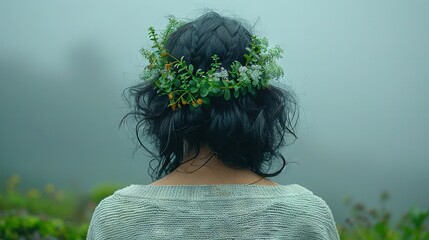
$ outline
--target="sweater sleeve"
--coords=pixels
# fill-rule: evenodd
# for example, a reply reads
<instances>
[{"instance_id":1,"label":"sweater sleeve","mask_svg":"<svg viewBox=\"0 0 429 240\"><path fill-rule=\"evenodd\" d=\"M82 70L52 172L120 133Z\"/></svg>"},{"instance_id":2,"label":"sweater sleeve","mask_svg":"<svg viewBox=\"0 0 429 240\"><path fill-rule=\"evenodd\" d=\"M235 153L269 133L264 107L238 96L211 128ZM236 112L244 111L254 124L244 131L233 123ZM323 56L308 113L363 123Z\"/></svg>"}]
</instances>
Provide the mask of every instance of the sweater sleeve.
<instances>
[{"instance_id":1,"label":"sweater sleeve","mask_svg":"<svg viewBox=\"0 0 429 240\"><path fill-rule=\"evenodd\" d=\"M283 228L288 229L287 233L288 239L300 239L305 240L309 239L314 240L340 240L334 219L330 209L324 200L317 196L312 194L301 198L300 200L294 200L296 205L292 205L294 210L286 212L287 213L285 221L286 225Z\"/></svg>"},{"instance_id":2,"label":"sweater sleeve","mask_svg":"<svg viewBox=\"0 0 429 240\"><path fill-rule=\"evenodd\" d=\"M96 207L93 214L89 225L86 239L89 240L108 239L112 236L107 232L109 228L109 224L113 224L114 220L115 213L111 211L110 205L112 205L114 198L112 194L111 196L104 198Z\"/></svg>"},{"instance_id":3,"label":"sweater sleeve","mask_svg":"<svg viewBox=\"0 0 429 240\"><path fill-rule=\"evenodd\" d=\"M335 221L331 210L327 204L322 198L318 197L316 197L318 200L320 205L322 221L320 223L318 227L319 231L318 236L314 239L333 240L339 240L340 238L337 230Z\"/></svg>"}]
</instances>

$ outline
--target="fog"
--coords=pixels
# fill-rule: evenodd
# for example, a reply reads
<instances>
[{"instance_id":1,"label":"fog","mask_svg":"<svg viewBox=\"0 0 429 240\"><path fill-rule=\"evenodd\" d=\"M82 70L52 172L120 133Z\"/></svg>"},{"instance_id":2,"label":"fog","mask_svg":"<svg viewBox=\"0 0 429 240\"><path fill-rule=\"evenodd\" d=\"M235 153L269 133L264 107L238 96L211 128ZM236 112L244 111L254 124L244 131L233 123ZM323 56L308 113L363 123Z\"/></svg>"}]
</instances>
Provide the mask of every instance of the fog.
<instances>
[{"instance_id":1,"label":"fog","mask_svg":"<svg viewBox=\"0 0 429 240\"><path fill-rule=\"evenodd\" d=\"M146 63L139 53L140 48L151 46L146 32L150 25L160 30L167 22L166 15L193 19L209 8L227 16L238 16L255 25L256 34L266 36L272 44L278 44L286 51L280 62L286 74L282 81L293 88L299 98L300 119L296 143L281 150L287 161L299 163L289 164L283 173L271 180L284 184L297 183L311 190L325 200L332 209L337 222L343 222L347 213L341 199L346 196L376 207L379 194L386 189L392 196L387 206L398 216L411 206L429 207L428 175L429 163L429 108L429 65L429 1L251 1L230 1L109 1L7 1L0 2L0 180L3 184L13 174L20 174L24 186L42 186L46 183L53 183L56 187L72 188L86 192L101 183L147 184L152 181L147 173L149 157L142 149L133 154L137 141L133 133L133 126L118 128L120 120L129 110L121 95L125 88L141 81L139 75Z\"/></svg>"}]
</instances>

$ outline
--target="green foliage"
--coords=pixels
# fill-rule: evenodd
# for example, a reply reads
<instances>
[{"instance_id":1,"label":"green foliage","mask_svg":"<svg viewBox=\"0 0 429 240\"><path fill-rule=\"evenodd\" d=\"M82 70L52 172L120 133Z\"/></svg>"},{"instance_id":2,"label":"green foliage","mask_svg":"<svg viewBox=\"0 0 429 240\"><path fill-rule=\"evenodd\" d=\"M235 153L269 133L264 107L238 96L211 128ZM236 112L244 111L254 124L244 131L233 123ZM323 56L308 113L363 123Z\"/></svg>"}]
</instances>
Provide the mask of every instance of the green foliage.
<instances>
[{"instance_id":1,"label":"green foliage","mask_svg":"<svg viewBox=\"0 0 429 240\"><path fill-rule=\"evenodd\" d=\"M76 208L79 199L79 195L61 190L56 190L52 184L46 184L44 189L30 188L23 192L18 191L17 187L21 179L17 174L8 179L6 191L0 192L0 209L25 209L32 214L38 214L42 213L47 214L51 214L59 216L66 216L71 215Z\"/></svg>"},{"instance_id":2,"label":"green foliage","mask_svg":"<svg viewBox=\"0 0 429 240\"><path fill-rule=\"evenodd\" d=\"M116 190L120 188L120 185L112 184L108 184L110 185L101 185L93 189L91 193L90 194L90 199L94 202L98 203L105 198L113 194Z\"/></svg>"},{"instance_id":3,"label":"green foliage","mask_svg":"<svg viewBox=\"0 0 429 240\"><path fill-rule=\"evenodd\" d=\"M152 81L155 87L158 88L157 93L161 95L168 95L170 102L169 106L174 110L178 107L188 104L197 109L201 104L210 105L209 97L214 96L223 96L225 100L230 100L231 96L231 90L234 89L234 97L237 98L248 93L256 95L256 89L269 88L269 80L274 79L278 79L284 75L282 68L277 64L276 60L282 57L283 50L277 45L274 48L268 49L268 40L264 37L261 38L253 35L250 47L246 47L247 53L243 55L247 61L243 67L240 62L236 61L230 66L229 72L223 67L219 58L215 53L212 57L211 69L205 72L201 69L195 70L193 64L188 64L183 60L183 56L179 59L168 53L165 47L166 40L170 34L186 23L178 20L174 16L170 16L168 26L159 36L153 27L149 27L149 38L153 43L152 50L142 48L140 52L149 62L149 64L140 76L141 80Z\"/></svg>"},{"instance_id":4,"label":"green foliage","mask_svg":"<svg viewBox=\"0 0 429 240\"><path fill-rule=\"evenodd\" d=\"M420 240L429 239L429 210L422 210L414 207L404 214L399 223L393 224L391 220L392 213L384 206L390 197L389 192L382 192L379 199L380 201L380 208L369 208L360 202L354 202L349 198L344 198L344 204L350 207L350 217L346 220L346 224L338 226L338 230L342 240Z\"/></svg>"},{"instance_id":5,"label":"green foliage","mask_svg":"<svg viewBox=\"0 0 429 240\"><path fill-rule=\"evenodd\" d=\"M26 212L16 213L10 211L8 212L2 212L0 220L0 239L72 239L85 239L86 237L88 227L88 223L74 224L66 224L63 219L55 218L50 218L34 215L30 215Z\"/></svg>"},{"instance_id":6,"label":"green foliage","mask_svg":"<svg viewBox=\"0 0 429 240\"><path fill-rule=\"evenodd\" d=\"M23 192L18 189L21 179L19 175L13 175L7 182L6 189L0 188L0 239L85 239L93 211L98 203L103 199L122 187L118 185L101 185L93 189L89 196L82 195L72 192L67 192L63 190L57 190L53 184L46 184L44 189L30 188Z\"/></svg>"},{"instance_id":7,"label":"green foliage","mask_svg":"<svg viewBox=\"0 0 429 240\"><path fill-rule=\"evenodd\" d=\"M429 210L422 210L416 207L413 207L405 214L398 225L398 228L402 230L403 234L401 239L408 240L429 239L429 230L428 226L429 214Z\"/></svg>"}]
</instances>

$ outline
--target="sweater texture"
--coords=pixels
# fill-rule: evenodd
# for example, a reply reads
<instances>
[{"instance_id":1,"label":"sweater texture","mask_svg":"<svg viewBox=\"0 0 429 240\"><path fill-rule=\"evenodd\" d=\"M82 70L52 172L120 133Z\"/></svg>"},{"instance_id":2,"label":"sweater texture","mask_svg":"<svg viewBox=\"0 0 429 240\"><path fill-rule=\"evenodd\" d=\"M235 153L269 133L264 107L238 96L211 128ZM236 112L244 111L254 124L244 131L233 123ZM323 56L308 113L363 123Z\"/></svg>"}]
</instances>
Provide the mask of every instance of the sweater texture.
<instances>
[{"instance_id":1,"label":"sweater texture","mask_svg":"<svg viewBox=\"0 0 429 240\"><path fill-rule=\"evenodd\" d=\"M296 184L270 186L262 185L229 184L211 185L133 185L118 190L101 201L95 209L88 230L87 239L253 239L306 239L335 240L339 238L332 212L324 200L317 196L307 189Z\"/></svg>"}]
</instances>

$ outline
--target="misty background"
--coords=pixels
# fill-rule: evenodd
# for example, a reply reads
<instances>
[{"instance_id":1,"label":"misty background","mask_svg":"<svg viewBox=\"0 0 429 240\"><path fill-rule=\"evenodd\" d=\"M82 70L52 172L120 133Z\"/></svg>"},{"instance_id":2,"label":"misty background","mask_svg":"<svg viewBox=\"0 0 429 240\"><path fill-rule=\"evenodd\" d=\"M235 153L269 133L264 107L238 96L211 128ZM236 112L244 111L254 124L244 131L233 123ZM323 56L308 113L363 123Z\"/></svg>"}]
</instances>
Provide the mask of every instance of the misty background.
<instances>
[{"instance_id":1,"label":"misty background","mask_svg":"<svg viewBox=\"0 0 429 240\"><path fill-rule=\"evenodd\" d=\"M429 208L429 151L429 108L429 26L428 1L230 1L144 1L0 1L0 182L4 187L7 179L15 173L21 176L23 186L39 187L51 182L58 188L72 188L86 193L101 183L146 184L152 182L147 172L150 158L143 148L133 153L137 143L131 122L118 130L119 121L129 110L121 95L124 89L141 81L139 75L146 63L139 53L140 47L150 47L147 30L152 25L159 31L166 25L168 15L172 14L179 18L196 19L207 7L226 16L240 17L255 25L256 34L266 36L272 45L278 44L286 51L280 62L285 71L285 76L281 81L293 88L298 96L301 109L297 142L281 150L287 161L299 162L287 166L283 172L271 180L284 184L297 183L309 189L326 201L332 210L337 223L343 223L348 213L342 202L345 195L376 208L381 191L389 191L392 197L386 206L393 210L396 218L411 206Z\"/></svg>"}]
</instances>

